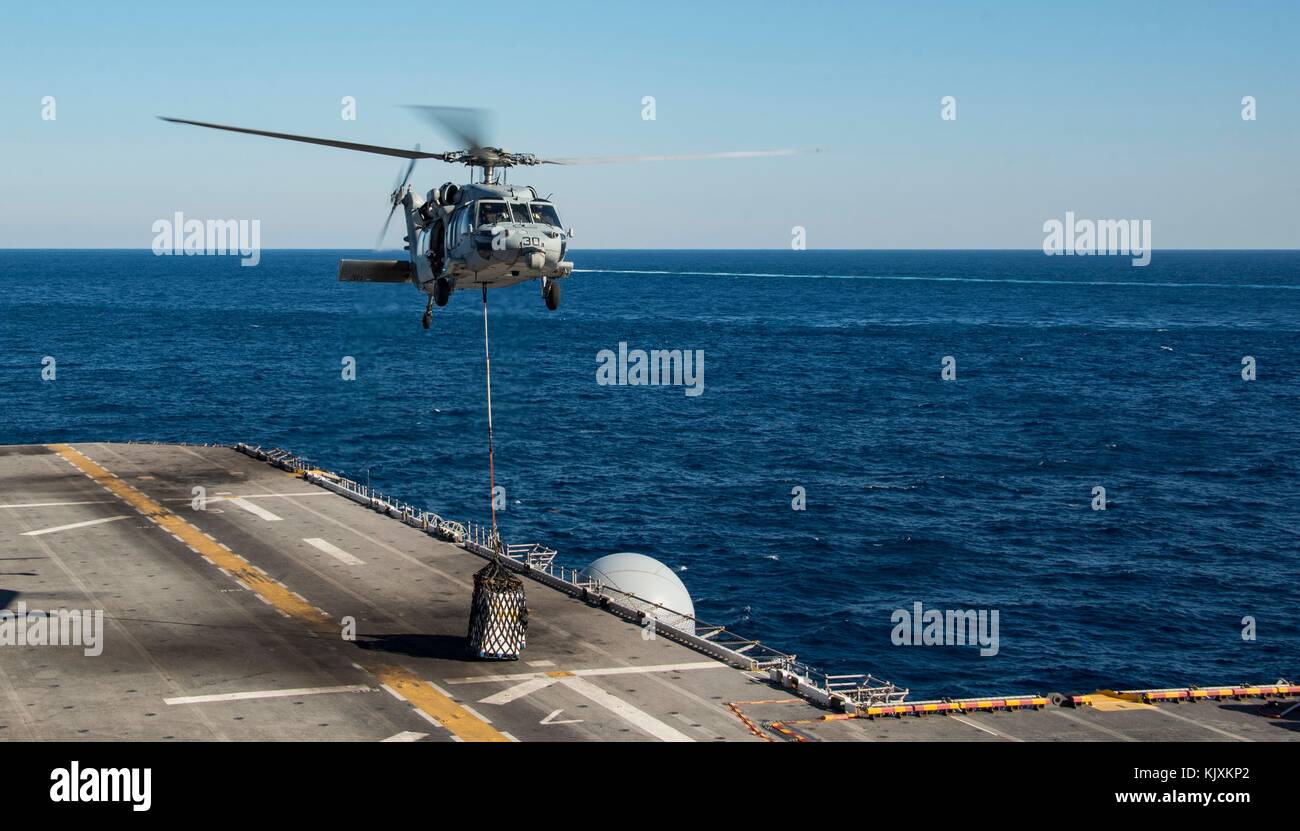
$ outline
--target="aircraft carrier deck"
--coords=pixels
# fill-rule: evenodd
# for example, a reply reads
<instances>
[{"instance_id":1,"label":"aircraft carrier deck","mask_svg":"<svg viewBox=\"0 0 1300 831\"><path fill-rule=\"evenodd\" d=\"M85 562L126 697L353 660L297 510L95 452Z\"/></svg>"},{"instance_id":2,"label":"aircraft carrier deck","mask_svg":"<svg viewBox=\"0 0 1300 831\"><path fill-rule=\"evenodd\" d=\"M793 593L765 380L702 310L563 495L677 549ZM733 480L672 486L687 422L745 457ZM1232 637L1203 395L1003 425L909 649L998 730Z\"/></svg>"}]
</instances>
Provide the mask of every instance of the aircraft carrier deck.
<instances>
[{"instance_id":1,"label":"aircraft carrier deck","mask_svg":"<svg viewBox=\"0 0 1300 831\"><path fill-rule=\"evenodd\" d=\"M525 582L530 613L527 647L519 661L482 661L465 655L471 576L485 564L469 529L461 540L432 535L427 521L349 497L325 477L281 469L230 447L90 443L0 448L0 610L104 610L102 655L86 655L82 645L0 645L0 740L713 741L1300 741L1300 713L1283 714L1300 690L1292 685L1081 696L1060 706L1034 694L958 702L866 702L846 713L831 681L818 686L775 664L736 656L766 654L743 646L710 652L708 631L694 639L653 636L595 593L570 592L563 572L548 570ZM196 486L207 496L202 511L193 506ZM355 639L345 638L346 618L355 620Z\"/></svg>"}]
</instances>

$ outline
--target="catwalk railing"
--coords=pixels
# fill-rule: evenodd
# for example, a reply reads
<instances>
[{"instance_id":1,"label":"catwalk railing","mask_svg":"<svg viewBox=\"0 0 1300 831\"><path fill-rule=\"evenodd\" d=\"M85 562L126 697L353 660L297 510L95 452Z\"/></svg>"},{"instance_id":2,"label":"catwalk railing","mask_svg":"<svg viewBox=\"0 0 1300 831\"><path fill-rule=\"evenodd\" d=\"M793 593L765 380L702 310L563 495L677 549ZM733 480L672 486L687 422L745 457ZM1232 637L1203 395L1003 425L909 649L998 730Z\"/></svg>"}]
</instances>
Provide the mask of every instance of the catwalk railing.
<instances>
[{"instance_id":1,"label":"catwalk railing","mask_svg":"<svg viewBox=\"0 0 1300 831\"><path fill-rule=\"evenodd\" d=\"M830 675L798 660L797 656L742 636L723 626L711 624L586 577L583 570L556 563L557 551L539 544L505 544L494 538L490 527L475 523L460 523L416 508L368 486L312 465L308 460L277 448L265 449L240 443L234 446L237 451L296 474L309 481L486 559L499 553L506 565L516 572L596 606L645 628L652 637L664 637L743 670L764 672L783 687L818 704L851 713L872 706L902 703L909 691L868 674Z\"/></svg>"}]
</instances>

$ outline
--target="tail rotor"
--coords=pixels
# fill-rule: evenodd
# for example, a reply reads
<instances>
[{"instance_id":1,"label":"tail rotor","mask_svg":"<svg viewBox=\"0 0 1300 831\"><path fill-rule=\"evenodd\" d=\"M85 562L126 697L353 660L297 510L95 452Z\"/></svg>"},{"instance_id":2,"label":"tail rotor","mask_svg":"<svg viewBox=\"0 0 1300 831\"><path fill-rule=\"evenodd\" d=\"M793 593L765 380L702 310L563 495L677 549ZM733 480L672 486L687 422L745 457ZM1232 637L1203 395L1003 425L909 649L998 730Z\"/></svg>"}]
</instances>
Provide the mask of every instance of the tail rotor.
<instances>
[{"instance_id":1,"label":"tail rotor","mask_svg":"<svg viewBox=\"0 0 1300 831\"><path fill-rule=\"evenodd\" d=\"M413 157L406 166L404 172L400 172L390 194L391 209L376 240L373 250L380 251L396 210L403 200L411 178L417 159ZM413 148L418 152L421 148L417 143Z\"/></svg>"}]
</instances>

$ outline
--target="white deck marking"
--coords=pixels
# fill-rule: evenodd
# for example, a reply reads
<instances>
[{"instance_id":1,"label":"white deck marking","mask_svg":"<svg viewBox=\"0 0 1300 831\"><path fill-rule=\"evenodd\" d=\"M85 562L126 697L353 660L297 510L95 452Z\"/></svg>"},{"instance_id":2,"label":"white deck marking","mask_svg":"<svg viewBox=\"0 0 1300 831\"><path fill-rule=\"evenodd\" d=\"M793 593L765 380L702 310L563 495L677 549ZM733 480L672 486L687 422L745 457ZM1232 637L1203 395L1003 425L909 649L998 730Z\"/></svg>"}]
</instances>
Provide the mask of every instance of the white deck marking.
<instances>
[{"instance_id":1,"label":"white deck marking","mask_svg":"<svg viewBox=\"0 0 1300 831\"><path fill-rule=\"evenodd\" d=\"M504 705L529 694L552 685L558 679L550 677L541 677L528 680L482 699L478 703L497 705Z\"/></svg>"},{"instance_id":2,"label":"white deck marking","mask_svg":"<svg viewBox=\"0 0 1300 831\"><path fill-rule=\"evenodd\" d=\"M678 742L695 742L692 738L585 679L573 676L558 678L559 683L586 697L622 718L635 727L663 741Z\"/></svg>"},{"instance_id":3,"label":"white deck marking","mask_svg":"<svg viewBox=\"0 0 1300 831\"><path fill-rule=\"evenodd\" d=\"M282 521L282 518L267 510L249 501L245 498L240 497L238 498L231 498L226 501L266 521Z\"/></svg>"},{"instance_id":4,"label":"white deck marking","mask_svg":"<svg viewBox=\"0 0 1300 831\"><path fill-rule=\"evenodd\" d=\"M550 660L539 660L535 661L525 661L530 666L536 668L552 667L556 666L555 662Z\"/></svg>"},{"instance_id":5,"label":"white deck marking","mask_svg":"<svg viewBox=\"0 0 1300 831\"><path fill-rule=\"evenodd\" d=\"M271 690L165 698L164 703L170 705L207 703L239 700L277 698L336 693L353 693L372 692L377 689L368 685L349 685L344 686Z\"/></svg>"},{"instance_id":6,"label":"white deck marking","mask_svg":"<svg viewBox=\"0 0 1300 831\"><path fill-rule=\"evenodd\" d=\"M673 672L706 669L728 669L729 666L718 661L704 661L674 664L596 668L569 670L568 674L574 676L599 676L664 672ZM444 682L451 685L474 683L524 681L543 677L554 678L548 673L535 672L531 673L503 674L476 676L448 679Z\"/></svg>"},{"instance_id":7,"label":"white deck marking","mask_svg":"<svg viewBox=\"0 0 1300 831\"><path fill-rule=\"evenodd\" d=\"M228 492L219 492L215 495L207 498L208 503L231 500L238 498L246 499L316 497L337 495L327 491L317 491L315 492L276 493L267 493L245 494L236 496ZM165 503L172 502L191 503L194 497L177 497L157 500ZM71 504L82 504L80 503L67 503Z\"/></svg>"},{"instance_id":8,"label":"white deck marking","mask_svg":"<svg viewBox=\"0 0 1300 831\"><path fill-rule=\"evenodd\" d=\"M952 714L947 717L970 726L989 734L1008 741L1019 742L1023 742L1023 740L997 730L977 723L959 715Z\"/></svg>"},{"instance_id":9,"label":"white deck marking","mask_svg":"<svg viewBox=\"0 0 1300 831\"><path fill-rule=\"evenodd\" d=\"M304 538L303 541L316 548L348 565L364 565L364 561L320 538Z\"/></svg>"},{"instance_id":10,"label":"white deck marking","mask_svg":"<svg viewBox=\"0 0 1300 831\"><path fill-rule=\"evenodd\" d=\"M24 532L21 536L38 536L58 532L103 524L129 518L128 516L122 515L63 525L34 531Z\"/></svg>"},{"instance_id":11,"label":"white deck marking","mask_svg":"<svg viewBox=\"0 0 1300 831\"><path fill-rule=\"evenodd\" d=\"M430 734L411 731L404 731L382 740L380 742L415 742L427 737Z\"/></svg>"},{"instance_id":12,"label":"white deck marking","mask_svg":"<svg viewBox=\"0 0 1300 831\"><path fill-rule=\"evenodd\" d=\"M1118 731L1102 725L1093 723L1081 717L1067 713L1058 708L1053 708L1050 710L1057 715L1090 728L1111 736L1119 740L1129 742L1137 742L1138 739Z\"/></svg>"},{"instance_id":13,"label":"white deck marking","mask_svg":"<svg viewBox=\"0 0 1300 831\"><path fill-rule=\"evenodd\" d=\"M563 711L563 709L557 709L552 712L541 720L538 724L547 725L557 725L581 723L583 719L556 719Z\"/></svg>"},{"instance_id":14,"label":"white deck marking","mask_svg":"<svg viewBox=\"0 0 1300 831\"><path fill-rule=\"evenodd\" d=\"M1171 718L1185 722L1238 741L1245 742L1253 742L1254 740L1229 731L1200 722L1188 717L1183 716L1158 707L1153 708L1158 712Z\"/></svg>"},{"instance_id":15,"label":"white deck marking","mask_svg":"<svg viewBox=\"0 0 1300 831\"><path fill-rule=\"evenodd\" d=\"M239 498L249 499L268 498L309 497L319 497L335 495L331 492L313 491L312 492L266 493L241 495Z\"/></svg>"},{"instance_id":16,"label":"white deck marking","mask_svg":"<svg viewBox=\"0 0 1300 831\"><path fill-rule=\"evenodd\" d=\"M441 729L443 726L440 721L417 706L414 709L415 714L427 721L435 727ZM455 741L464 741L463 738L453 734L451 738Z\"/></svg>"}]
</instances>

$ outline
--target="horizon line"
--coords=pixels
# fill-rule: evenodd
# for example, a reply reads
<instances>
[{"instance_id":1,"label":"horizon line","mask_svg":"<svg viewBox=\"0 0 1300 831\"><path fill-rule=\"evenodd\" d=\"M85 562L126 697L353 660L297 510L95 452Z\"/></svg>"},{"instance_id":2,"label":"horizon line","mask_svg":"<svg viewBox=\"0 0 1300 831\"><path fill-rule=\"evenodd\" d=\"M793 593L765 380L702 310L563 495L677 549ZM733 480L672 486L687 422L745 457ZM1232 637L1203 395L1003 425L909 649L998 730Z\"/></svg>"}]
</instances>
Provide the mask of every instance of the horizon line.
<instances>
[{"instance_id":1,"label":"horizon line","mask_svg":"<svg viewBox=\"0 0 1300 831\"><path fill-rule=\"evenodd\" d=\"M717 248L695 247L670 248L612 247L576 248L577 252L623 251L667 252L693 251L746 252L754 251L771 252L788 251L793 254L812 252L941 252L950 253L973 252L989 252L1044 253L1041 247L1021 248L988 247L974 248L948 248L934 247L912 248L897 247L889 248L809 248L798 251L784 247L754 248ZM76 246L54 247L32 246L8 247L0 246L0 252L15 251L137 251L153 253L151 247L103 246ZM1291 253L1300 252L1300 247L1284 248L1252 247L1244 248L1190 247L1186 248L1152 248L1151 252L1222 252L1226 253L1255 252ZM261 246L260 251L370 251L375 254L390 254L405 253L400 249L387 249L375 250L364 246L350 247L287 246L274 248ZM1094 254L1074 254L1075 257L1101 256ZM171 254L170 256L197 256L201 255Z\"/></svg>"}]
</instances>

